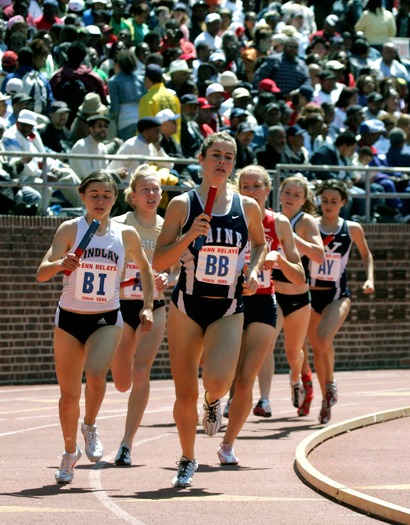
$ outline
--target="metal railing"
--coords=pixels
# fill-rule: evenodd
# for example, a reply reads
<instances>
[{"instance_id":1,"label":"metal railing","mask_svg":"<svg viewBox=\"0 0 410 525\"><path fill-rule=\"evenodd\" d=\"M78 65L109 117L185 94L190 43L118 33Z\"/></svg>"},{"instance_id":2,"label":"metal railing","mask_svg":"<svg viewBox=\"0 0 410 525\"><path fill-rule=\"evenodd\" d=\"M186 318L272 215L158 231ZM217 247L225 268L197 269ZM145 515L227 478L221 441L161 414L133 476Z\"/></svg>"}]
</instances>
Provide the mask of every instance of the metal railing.
<instances>
[{"instance_id":1,"label":"metal railing","mask_svg":"<svg viewBox=\"0 0 410 525\"><path fill-rule=\"evenodd\" d=\"M280 210L279 188L282 181L290 174L313 172L317 173L324 172L355 172L368 173L372 172L391 173L410 173L410 168L375 166L368 167L323 165L319 166L300 164L278 164L275 170L267 170L272 180L272 189L269 201L272 208L276 211ZM41 158L41 183L30 182L26 184L32 187L40 187L42 192L44 214L49 206L49 188L58 189L72 187L72 184L48 180L48 168L46 158L59 159L64 162L71 158L84 159L96 159L95 155L89 154L55 153L46 152L32 155L25 151L1 151L0 155L4 157L20 157L29 155L36 158ZM102 155L97 158L109 161L113 160L136 161L151 163L172 163L181 165L198 164L198 159L193 158L157 157L148 157L140 155ZM367 221L371 219L371 203L372 199L390 198L410 199L410 193L399 192L395 193L372 193L370 176L366 176L364 194L358 194L351 195L353 199L365 199L365 215ZM186 191L191 188L179 185L169 186L161 186L165 191L174 192ZM24 185L24 181L14 182L0 181L0 187L9 186L14 187ZM124 182L118 184L119 189L125 189L129 184Z\"/></svg>"},{"instance_id":2,"label":"metal railing","mask_svg":"<svg viewBox=\"0 0 410 525\"><path fill-rule=\"evenodd\" d=\"M295 174L298 172L306 173L304 172L355 172L366 173L364 194L351 194L352 199L365 199L365 217L368 222L371 217L371 203L372 199L391 199L395 198L406 199L410 199L410 193L400 192L390 193L371 193L371 187L372 181L368 173L390 173L394 174L401 173L410 173L410 168L398 167L370 166L371 167L353 166L327 165L319 166L300 164L278 164L275 171L271 171L273 180L273 208L276 212L280 209L279 194L279 188L281 183L290 173Z\"/></svg>"}]
</instances>

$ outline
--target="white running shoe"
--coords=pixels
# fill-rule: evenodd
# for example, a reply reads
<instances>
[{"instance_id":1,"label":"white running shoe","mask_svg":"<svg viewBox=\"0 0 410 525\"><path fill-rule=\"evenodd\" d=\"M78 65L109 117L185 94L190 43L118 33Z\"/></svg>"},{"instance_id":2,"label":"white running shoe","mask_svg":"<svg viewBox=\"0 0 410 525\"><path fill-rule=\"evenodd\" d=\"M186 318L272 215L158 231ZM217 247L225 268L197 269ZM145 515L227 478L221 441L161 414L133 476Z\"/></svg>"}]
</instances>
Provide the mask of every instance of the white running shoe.
<instances>
[{"instance_id":1,"label":"white running shoe","mask_svg":"<svg viewBox=\"0 0 410 525\"><path fill-rule=\"evenodd\" d=\"M99 435L96 425L87 425L84 423L82 423L81 430L84 436L85 442L85 452L88 459L92 462L98 462L102 458L104 450Z\"/></svg>"},{"instance_id":2,"label":"white running shoe","mask_svg":"<svg viewBox=\"0 0 410 525\"><path fill-rule=\"evenodd\" d=\"M236 465L239 463L239 459L235 456L234 452L233 445L229 444L221 444L217 452L221 465Z\"/></svg>"},{"instance_id":3,"label":"white running shoe","mask_svg":"<svg viewBox=\"0 0 410 525\"><path fill-rule=\"evenodd\" d=\"M229 410L232 399L230 398L229 398L224 408L223 412L223 416L228 419L229 417Z\"/></svg>"},{"instance_id":4,"label":"white running shoe","mask_svg":"<svg viewBox=\"0 0 410 525\"><path fill-rule=\"evenodd\" d=\"M221 426L222 422L221 400L219 399L214 402L210 405L206 400L206 393L205 395L205 401L203 405L204 412L202 421L204 430L208 436L212 436L216 434L219 430Z\"/></svg>"},{"instance_id":5,"label":"white running shoe","mask_svg":"<svg viewBox=\"0 0 410 525\"><path fill-rule=\"evenodd\" d=\"M122 444L121 444L115 459L115 465L120 466L131 466L132 463L130 451L128 447Z\"/></svg>"},{"instance_id":6,"label":"white running shoe","mask_svg":"<svg viewBox=\"0 0 410 525\"><path fill-rule=\"evenodd\" d=\"M294 385L291 381L291 395L292 403L295 408L300 408L303 403L305 395L303 384L301 380L301 379L295 384Z\"/></svg>"},{"instance_id":7,"label":"white running shoe","mask_svg":"<svg viewBox=\"0 0 410 525\"><path fill-rule=\"evenodd\" d=\"M64 484L69 483L73 480L74 476L74 468L77 462L80 458L82 454L80 447L76 443L76 451L72 454L65 452L62 457L60 468L55 472L55 479L58 484Z\"/></svg>"},{"instance_id":8,"label":"white running shoe","mask_svg":"<svg viewBox=\"0 0 410 525\"><path fill-rule=\"evenodd\" d=\"M183 456L179 462L177 462L178 468L177 475L173 478L172 483L174 487L190 487L192 484L192 479L194 474L198 467L198 464L196 460L188 460Z\"/></svg>"}]
</instances>

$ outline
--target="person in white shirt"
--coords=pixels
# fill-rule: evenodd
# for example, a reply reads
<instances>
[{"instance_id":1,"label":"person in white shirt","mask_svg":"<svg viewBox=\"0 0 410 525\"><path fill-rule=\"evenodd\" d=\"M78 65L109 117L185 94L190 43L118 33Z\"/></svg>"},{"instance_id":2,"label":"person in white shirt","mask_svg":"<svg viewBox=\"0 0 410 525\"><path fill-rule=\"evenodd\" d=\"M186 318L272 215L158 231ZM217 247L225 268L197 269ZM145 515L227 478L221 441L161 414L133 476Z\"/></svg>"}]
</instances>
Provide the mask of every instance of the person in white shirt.
<instances>
[{"instance_id":1,"label":"person in white shirt","mask_svg":"<svg viewBox=\"0 0 410 525\"><path fill-rule=\"evenodd\" d=\"M91 159L70 157L70 166L77 175L82 180L91 173L98 170L107 168L109 161L100 157L108 154L108 147L102 142L106 139L108 127L110 123L110 119L104 115L98 114L88 118L87 121L89 128L89 135L77 141L72 148L71 154L90 154L95 156Z\"/></svg>"},{"instance_id":2,"label":"person in white shirt","mask_svg":"<svg viewBox=\"0 0 410 525\"><path fill-rule=\"evenodd\" d=\"M405 66L397 60L398 52L397 46L391 42L387 42L382 46L381 56L374 61L373 65L374 69L377 73L377 79L380 80L387 77L397 78L401 78L408 82L410 81L410 76Z\"/></svg>"},{"instance_id":3,"label":"person in white shirt","mask_svg":"<svg viewBox=\"0 0 410 525\"><path fill-rule=\"evenodd\" d=\"M42 199L41 191L40 187L34 188L29 187L31 183L39 184L43 182L42 175L42 167L43 159L42 154L47 152L46 151L40 136L36 130L38 114L32 111L23 108L18 114L16 123L10 127L4 132L2 140L5 151L25 151L27 154L17 160L16 165L17 173L20 180L28 186L23 186L23 201L29 204L36 204L38 207L38 212L41 213ZM81 205L81 200L76 187L80 182L79 178L66 166L60 160L47 158L47 172L49 176L54 178L61 182L70 184L71 186L60 190L71 205L76 207ZM50 187L47 194L50 195L52 191Z\"/></svg>"},{"instance_id":4,"label":"person in white shirt","mask_svg":"<svg viewBox=\"0 0 410 525\"><path fill-rule=\"evenodd\" d=\"M199 43L205 42L211 47L212 51L221 50L222 48L222 38L218 34L220 29L221 23L221 16L217 13L209 13L205 19L206 26L206 30L198 35L194 41L195 48Z\"/></svg>"},{"instance_id":5,"label":"person in white shirt","mask_svg":"<svg viewBox=\"0 0 410 525\"><path fill-rule=\"evenodd\" d=\"M131 175L140 164L147 163L147 157L161 157L168 158L168 156L160 145L160 132L161 122L157 119L153 117L144 117L139 120L137 125L138 135L125 141L119 149L116 155L127 155L129 156L140 155L145 157L145 159L115 160L111 161L108 167L112 170L117 170L123 168L126 172L126 180L130 180ZM171 162L153 162L160 168L165 168L172 169L173 165Z\"/></svg>"}]
</instances>

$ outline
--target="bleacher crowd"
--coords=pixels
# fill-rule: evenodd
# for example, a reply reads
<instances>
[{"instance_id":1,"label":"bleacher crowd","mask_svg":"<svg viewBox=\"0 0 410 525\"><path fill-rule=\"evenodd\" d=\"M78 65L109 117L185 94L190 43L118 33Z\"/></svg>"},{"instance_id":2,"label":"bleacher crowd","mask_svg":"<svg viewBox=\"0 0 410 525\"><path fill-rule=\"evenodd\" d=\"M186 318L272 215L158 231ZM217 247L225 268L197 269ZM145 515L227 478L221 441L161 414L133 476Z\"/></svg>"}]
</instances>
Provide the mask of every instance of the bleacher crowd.
<instances>
[{"instance_id":1,"label":"bleacher crowd","mask_svg":"<svg viewBox=\"0 0 410 525\"><path fill-rule=\"evenodd\" d=\"M17 181L19 185L0 187L0 212L15 214L46 214L41 188L36 184L42 180L44 151L68 154L66 159L47 159L46 173L49 181L68 183L63 189L49 189L47 205L58 204L67 208L82 207L76 187L92 171L105 168L115 173L117 180L127 182L141 160L105 160L102 156L112 154L165 158L163 162L155 162L163 184L193 187L200 182L199 164L175 163L167 158L196 159L204 137L224 129L235 138L238 150L236 169L256 163L272 171L280 163L310 166L341 166L340 170L322 171L295 169L308 179L313 190L321 179L334 178L346 180L351 196L365 193L366 177L371 177L371 191L379 195L372 202L372 221L410 223L410 200L391 197L389 193L410 192L409 176L399 168L410 168L410 55L407 51L410 34L410 0L339 0L326 2L297 0L270 2L262 0L153 0L90 0L1 0L0 49L0 117L1 181ZM352 199L345 213L354 220L365 221L364 199ZM121 214L127 205L120 198L114 210ZM7 157L6 151L25 151L22 157ZM95 155L90 160L69 156L73 153ZM343 171L344 166L356 166L356 171ZM398 168L395 173L382 171L386 167ZM362 171L367 166L374 166L374 171Z\"/></svg>"}]
</instances>

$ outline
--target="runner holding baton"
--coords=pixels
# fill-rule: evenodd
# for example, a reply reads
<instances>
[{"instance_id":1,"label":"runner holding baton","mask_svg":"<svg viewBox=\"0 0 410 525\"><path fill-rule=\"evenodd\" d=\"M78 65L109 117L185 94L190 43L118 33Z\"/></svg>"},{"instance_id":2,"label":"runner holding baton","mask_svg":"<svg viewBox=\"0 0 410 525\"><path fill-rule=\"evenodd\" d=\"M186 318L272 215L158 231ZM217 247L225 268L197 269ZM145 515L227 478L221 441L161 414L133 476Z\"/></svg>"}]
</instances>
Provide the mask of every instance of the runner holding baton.
<instances>
[{"instance_id":1,"label":"runner holding baton","mask_svg":"<svg viewBox=\"0 0 410 525\"><path fill-rule=\"evenodd\" d=\"M91 240L94 234L97 230L100 225L101 224L99 220L94 219L91 223L88 229L83 237L80 242L74 253L77 257L81 257ZM69 276L72 272L68 270L64 270L64 275Z\"/></svg>"},{"instance_id":2,"label":"runner holding baton","mask_svg":"<svg viewBox=\"0 0 410 525\"><path fill-rule=\"evenodd\" d=\"M212 210L214 203L217 191L217 187L213 186L210 186L208 192L207 199L204 210L204 213L210 216L211 216ZM203 245L205 240L205 236L201 235L196 239L194 243L194 247L197 251L201 249Z\"/></svg>"}]
</instances>

